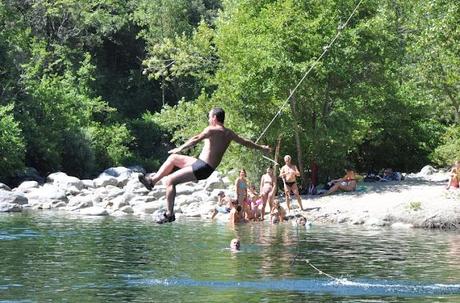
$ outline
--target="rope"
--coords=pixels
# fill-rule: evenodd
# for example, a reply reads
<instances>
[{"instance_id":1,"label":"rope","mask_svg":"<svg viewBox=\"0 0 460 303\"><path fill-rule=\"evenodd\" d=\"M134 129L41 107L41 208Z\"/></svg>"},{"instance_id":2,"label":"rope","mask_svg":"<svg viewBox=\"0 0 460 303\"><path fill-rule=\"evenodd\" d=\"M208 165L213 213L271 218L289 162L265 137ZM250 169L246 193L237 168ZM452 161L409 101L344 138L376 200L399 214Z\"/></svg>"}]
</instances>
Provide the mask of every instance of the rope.
<instances>
[{"instance_id":1,"label":"rope","mask_svg":"<svg viewBox=\"0 0 460 303\"><path fill-rule=\"evenodd\" d=\"M262 132L255 142L256 144L262 138L271 125L275 120L281 113L281 112L294 94L298 88L313 69L331 47L339 36L342 30L345 29L351 19L362 2L364 0L360 0L344 24L338 27L338 32L328 45L325 46L321 55L316 59L308 70L300 80L291 92L285 101L281 106L278 111Z\"/></svg>"},{"instance_id":2,"label":"rope","mask_svg":"<svg viewBox=\"0 0 460 303\"><path fill-rule=\"evenodd\" d=\"M315 270L321 275L324 275L339 284L344 284L349 281L345 279L340 279L333 276L321 270L317 267L311 263L309 259L305 259L306 264L313 268ZM296 232L297 238L296 253L292 260L290 265L292 267L300 255L301 254L300 247L299 242L300 244L299 231L299 226L297 223Z\"/></svg>"}]
</instances>

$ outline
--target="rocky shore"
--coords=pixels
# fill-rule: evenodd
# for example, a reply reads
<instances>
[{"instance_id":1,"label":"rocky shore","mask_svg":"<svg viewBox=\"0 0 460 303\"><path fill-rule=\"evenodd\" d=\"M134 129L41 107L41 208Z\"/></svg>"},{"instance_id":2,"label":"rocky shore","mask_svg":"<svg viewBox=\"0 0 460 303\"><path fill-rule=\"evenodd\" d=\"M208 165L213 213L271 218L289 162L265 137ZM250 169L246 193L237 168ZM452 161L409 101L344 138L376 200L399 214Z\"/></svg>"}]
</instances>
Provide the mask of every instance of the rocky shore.
<instances>
[{"instance_id":1,"label":"rocky shore","mask_svg":"<svg viewBox=\"0 0 460 303\"><path fill-rule=\"evenodd\" d=\"M373 226L390 226L394 228L426 228L455 229L460 227L460 190L445 190L448 173L436 170L431 167L424 167L420 173L407 175L404 181L359 183L357 192L341 193L329 196L303 196L304 212L294 208L290 217L302 215L314 224L349 224ZM0 182L0 212L18 212L26 210L70 212L87 216L156 216L165 209L165 187L161 184L157 184L152 191L148 191L138 180L138 176L143 170L134 168L117 167L108 169L94 180L81 180L61 172L50 174L43 185L33 181L27 181L12 189ZM176 208L176 217L200 217L208 220L211 212L216 207L218 191L224 190L232 197L233 182L218 172L214 172L209 179L195 183L191 182L177 186ZM228 220L225 214L219 214L216 220Z\"/></svg>"}]
</instances>

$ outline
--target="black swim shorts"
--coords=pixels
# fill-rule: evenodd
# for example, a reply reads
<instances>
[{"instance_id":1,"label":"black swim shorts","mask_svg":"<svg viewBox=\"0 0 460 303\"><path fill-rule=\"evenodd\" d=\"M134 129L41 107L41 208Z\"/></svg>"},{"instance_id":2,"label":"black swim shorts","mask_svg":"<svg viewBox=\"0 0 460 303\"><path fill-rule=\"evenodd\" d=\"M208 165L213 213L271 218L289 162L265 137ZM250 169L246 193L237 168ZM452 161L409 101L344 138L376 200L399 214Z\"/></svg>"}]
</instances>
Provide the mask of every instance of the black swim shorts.
<instances>
[{"instance_id":1,"label":"black swim shorts","mask_svg":"<svg viewBox=\"0 0 460 303\"><path fill-rule=\"evenodd\" d=\"M195 176L197 180L207 179L214 171L215 169L201 159L197 159L197 161L192 164L192 169Z\"/></svg>"}]
</instances>

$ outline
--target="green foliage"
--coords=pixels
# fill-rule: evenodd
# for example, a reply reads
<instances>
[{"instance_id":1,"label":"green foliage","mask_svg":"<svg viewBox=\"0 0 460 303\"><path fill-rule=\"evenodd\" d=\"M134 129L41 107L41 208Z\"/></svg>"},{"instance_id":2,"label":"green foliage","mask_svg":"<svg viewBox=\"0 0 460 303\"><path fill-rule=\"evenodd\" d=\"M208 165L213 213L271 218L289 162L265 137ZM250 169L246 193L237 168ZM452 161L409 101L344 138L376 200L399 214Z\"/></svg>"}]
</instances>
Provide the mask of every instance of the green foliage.
<instances>
[{"instance_id":1,"label":"green foliage","mask_svg":"<svg viewBox=\"0 0 460 303\"><path fill-rule=\"evenodd\" d=\"M446 129L446 131L441 138L441 143L434 151L432 155L433 161L437 164L443 166L448 166L453 164L456 160L460 159L460 125L454 125Z\"/></svg>"},{"instance_id":2,"label":"green foliage","mask_svg":"<svg viewBox=\"0 0 460 303\"><path fill-rule=\"evenodd\" d=\"M407 207L410 211L417 211L422 210L422 203L419 201L411 201Z\"/></svg>"},{"instance_id":3,"label":"green foliage","mask_svg":"<svg viewBox=\"0 0 460 303\"><path fill-rule=\"evenodd\" d=\"M80 176L88 176L110 165L141 163L149 169L157 169L173 142L178 145L207 125L207 113L214 106L222 106L227 112L226 126L255 141L280 109L280 113L259 141L273 146L282 135L281 154L291 154L296 162L317 163L323 175L336 175L349 161L361 170L389 167L400 170L417 170L431 159L437 164L445 165L458 158L457 124L460 120L460 64L459 29L460 9L456 1L388 0L378 2L364 1L332 47L298 88L291 101L281 108L292 90L335 35L356 4L353 0L300 1L212 0L165 0L157 1L86 0L32 1L12 0L0 2L0 106L5 106L2 127L11 126L4 148L16 147L3 174L25 165L36 167L43 174L59 169ZM232 144L220 168L224 170L247 168L251 179L256 181L269 162L263 160L260 153ZM296 157L296 131L300 139L302 159ZM189 153L197 155L199 147Z\"/></svg>"},{"instance_id":4,"label":"green foliage","mask_svg":"<svg viewBox=\"0 0 460 303\"><path fill-rule=\"evenodd\" d=\"M22 167L25 154L25 145L19 124L15 119L13 115L13 105L12 104L5 106L0 106L0 179L10 175L15 170Z\"/></svg>"},{"instance_id":5,"label":"green foliage","mask_svg":"<svg viewBox=\"0 0 460 303\"><path fill-rule=\"evenodd\" d=\"M97 123L92 125L88 128L88 132L91 139L91 144L95 154L97 169L99 171L111 166L118 165L122 165L132 158L132 152L128 149L128 145L132 142L133 138L125 125L117 123L107 126Z\"/></svg>"}]
</instances>

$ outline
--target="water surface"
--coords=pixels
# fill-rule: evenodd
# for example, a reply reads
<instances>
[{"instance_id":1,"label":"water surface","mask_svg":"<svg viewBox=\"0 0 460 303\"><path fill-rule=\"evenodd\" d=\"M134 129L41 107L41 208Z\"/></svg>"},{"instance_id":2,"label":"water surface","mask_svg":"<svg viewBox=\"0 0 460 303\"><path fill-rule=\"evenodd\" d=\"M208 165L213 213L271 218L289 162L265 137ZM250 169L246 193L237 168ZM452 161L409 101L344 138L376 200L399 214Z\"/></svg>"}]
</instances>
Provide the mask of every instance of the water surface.
<instances>
[{"instance_id":1,"label":"water surface","mask_svg":"<svg viewBox=\"0 0 460 303\"><path fill-rule=\"evenodd\" d=\"M248 224L233 228L224 223L187 219L180 219L172 224L157 225L147 219L131 218L96 218L80 217L68 214L38 213L0 214L0 302L41 302L48 301L71 302L319 302L460 302L460 233L425 230L370 229L365 227L331 226L313 226L309 229L301 229L289 224L271 225L266 222ZM227 248L232 237L241 237L242 250L235 254Z\"/></svg>"}]
</instances>

